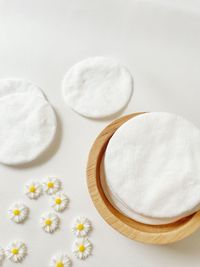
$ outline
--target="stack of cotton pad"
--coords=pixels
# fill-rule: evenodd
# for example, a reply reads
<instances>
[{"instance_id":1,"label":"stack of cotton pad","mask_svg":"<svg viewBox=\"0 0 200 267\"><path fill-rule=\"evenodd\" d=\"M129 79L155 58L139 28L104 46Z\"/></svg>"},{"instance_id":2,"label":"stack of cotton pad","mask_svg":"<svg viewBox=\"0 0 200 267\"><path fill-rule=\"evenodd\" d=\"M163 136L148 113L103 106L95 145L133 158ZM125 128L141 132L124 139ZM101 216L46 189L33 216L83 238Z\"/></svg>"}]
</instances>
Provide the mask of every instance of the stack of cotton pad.
<instances>
[{"instance_id":1,"label":"stack of cotton pad","mask_svg":"<svg viewBox=\"0 0 200 267\"><path fill-rule=\"evenodd\" d=\"M81 115L92 118L102 118L110 116L122 110L127 104L131 98L133 87L133 83L132 76L126 68L114 60L109 58L99 57L94 57L82 61L73 66L66 74L63 83L63 93L66 103L75 111Z\"/></svg>"},{"instance_id":2,"label":"stack of cotton pad","mask_svg":"<svg viewBox=\"0 0 200 267\"><path fill-rule=\"evenodd\" d=\"M114 133L108 144L105 154L103 168L105 179L102 183L105 193L112 203L123 213L129 217L143 223L152 224L164 224L176 221L195 212L200 209L200 166L199 162L200 158L200 130L190 122L178 116L167 113L157 112L153 112L136 116L125 123Z\"/></svg>"},{"instance_id":3,"label":"stack of cotton pad","mask_svg":"<svg viewBox=\"0 0 200 267\"><path fill-rule=\"evenodd\" d=\"M33 84L27 81L18 79L7 79L5 80L0 80L0 148L0 162L5 164L12 165L25 164L35 159L45 151L52 141L55 135L57 123L55 113L39 88Z\"/></svg>"}]
</instances>

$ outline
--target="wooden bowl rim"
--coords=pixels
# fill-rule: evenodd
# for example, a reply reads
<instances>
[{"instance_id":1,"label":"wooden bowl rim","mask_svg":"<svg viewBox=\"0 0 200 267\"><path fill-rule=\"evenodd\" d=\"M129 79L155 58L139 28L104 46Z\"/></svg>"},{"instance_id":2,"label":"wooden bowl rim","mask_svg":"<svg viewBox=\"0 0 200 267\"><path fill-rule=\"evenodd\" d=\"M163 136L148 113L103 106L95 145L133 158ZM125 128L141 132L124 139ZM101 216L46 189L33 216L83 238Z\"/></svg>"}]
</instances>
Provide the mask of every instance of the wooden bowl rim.
<instances>
[{"instance_id":1,"label":"wooden bowl rim","mask_svg":"<svg viewBox=\"0 0 200 267\"><path fill-rule=\"evenodd\" d=\"M108 200L105 195L101 186L100 177L100 164L106 147L110 139L116 130L124 123L130 119L136 116L145 113L143 112L139 112L137 113L133 113L122 117L114 121L105 128L98 136L93 144L89 154L87 168L87 181L88 189L94 205L102 217L109 225L120 233L129 238L140 242L154 244L166 244L175 242L180 240L190 235L200 227L200 211L193 214L174 223L162 226L158 225L155 226L147 225L137 222L127 217L114 208Z\"/></svg>"}]
</instances>

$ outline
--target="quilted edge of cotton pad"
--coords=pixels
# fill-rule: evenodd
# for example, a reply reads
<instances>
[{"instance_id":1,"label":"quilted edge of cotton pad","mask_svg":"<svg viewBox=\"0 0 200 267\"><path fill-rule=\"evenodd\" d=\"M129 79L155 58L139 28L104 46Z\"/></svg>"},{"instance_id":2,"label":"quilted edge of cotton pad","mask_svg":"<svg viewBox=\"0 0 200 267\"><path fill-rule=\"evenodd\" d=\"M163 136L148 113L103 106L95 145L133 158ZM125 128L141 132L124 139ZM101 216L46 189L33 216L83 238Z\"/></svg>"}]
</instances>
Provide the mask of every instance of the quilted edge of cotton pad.
<instances>
[{"instance_id":1,"label":"quilted edge of cotton pad","mask_svg":"<svg viewBox=\"0 0 200 267\"><path fill-rule=\"evenodd\" d=\"M75 112L81 116L91 119L101 119L108 118L122 111L126 108L130 101L132 97L134 90L134 81L133 77L131 73L126 66L114 59L109 57L98 56L96 57L90 57L80 61L71 66L65 74L62 83L62 93L65 103ZM127 94L126 101L124 101L123 105L117 108L113 111L108 114L100 114L98 115L81 111L75 108L70 102L70 101L67 96L66 91L67 86L67 82L72 72L77 72L76 69L80 65L85 64L85 62L96 60L100 60L108 60L113 63L115 64L126 72L127 77L129 77L129 93Z\"/></svg>"},{"instance_id":2,"label":"quilted edge of cotton pad","mask_svg":"<svg viewBox=\"0 0 200 267\"><path fill-rule=\"evenodd\" d=\"M106 182L106 179L104 179L105 175L103 163L104 159L103 158L100 167L100 180L103 191L105 195L114 208L116 208L118 211L131 219L132 219L138 222L151 225L163 225L172 223L177 221L185 217L186 216L181 216L168 219L163 219L150 217L144 216L132 210L121 200L113 193L111 188L110 188Z\"/></svg>"},{"instance_id":3,"label":"quilted edge of cotton pad","mask_svg":"<svg viewBox=\"0 0 200 267\"><path fill-rule=\"evenodd\" d=\"M51 112L53 120L54 127L51 136L51 138L49 138L49 142L47 142L44 148L33 157L31 159L27 160L16 161L11 163L4 161L1 158L0 162L1 164L9 166L18 166L30 163L31 162L32 162L41 156L49 148L55 137L57 130L57 117L54 109L50 103L42 96L38 95L34 95L34 98L40 98L49 108L49 109ZM15 93L17 94L12 94L5 96L1 98L0 99L0 104L1 102L1 101L5 101L6 98L9 98L15 96L26 95L28 94L21 94Z\"/></svg>"},{"instance_id":4,"label":"quilted edge of cotton pad","mask_svg":"<svg viewBox=\"0 0 200 267\"><path fill-rule=\"evenodd\" d=\"M144 215L137 212L133 211L133 209L128 207L126 203L116 194L112 192L114 192L111 185L108 186L112 193L112 195L114 194L114 198L122 204L127 209L137 215L138 214L142 219L145 218L145 220L150 218L151 221L151 219L155 220L154 219L159 221L162 220L173 222L190 215L196 212L200 209L200 202L196 204L191 208L179 215L172 217L174 216L167 217L162 219L161 217L157 218ZM200 129L190 121L178 115L166 112L151 112L151 114L153 113L160 114L164 114L173 115L184 120L195 128L199 130L200 130ZM139 117L149 115L150 113L146 113L136 116ZM131 119L124 124L126 124L132 120L135 120L135 118L133 118ZM118 129L119 130L121 127ZM108 185L108 182L107 183ZM174 221L171 221L172 220Z\"/></svg>"},{"instance_id":5,"label":"quilted edge of cotton pad","mask_svg":"<svg viewBox=\"0 0 200 267\"><path fill-rule=\"evenodd\" d=\"M46 99L46 97L42 89L37 85L31 81L27 79L19 78L4 78L0 79L0 98L5 97L12 94L23 94L25 93L36 96L40 96ZM18 88L11 88L14 86L8 84L9 82L12 83L16 82L17 83L23 83L23 87L23 89L21 84ZM24 87L28 87L26 90ZM32 89L29 88L32 87ZM2 88L3 87L5 88ZM9 89L6 89L7 88Z\"/></svg>"}]
</instances>

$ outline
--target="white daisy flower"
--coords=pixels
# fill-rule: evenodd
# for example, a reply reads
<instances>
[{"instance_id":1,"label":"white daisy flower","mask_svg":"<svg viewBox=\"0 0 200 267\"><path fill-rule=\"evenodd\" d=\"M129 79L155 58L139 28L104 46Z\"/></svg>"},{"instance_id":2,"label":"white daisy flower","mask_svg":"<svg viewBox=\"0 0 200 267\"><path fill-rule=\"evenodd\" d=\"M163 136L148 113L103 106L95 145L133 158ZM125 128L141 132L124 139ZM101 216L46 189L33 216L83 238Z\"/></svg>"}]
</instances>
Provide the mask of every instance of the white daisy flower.
<instances>
[{"instance_id":1,"label":"white daisy flower","mask_svg":"<svg viewBox=\"0 0 200 267\"><path fill-rule=\"evenodd\" d=\"M0 267L3 261L5 256L5 252L4 252L3 248L0 247Z\"/></svg>"},{"instance_id":2,"label":"white daisy flower","mask_svg":"<svg viewBox=\"0 0 200 267\"><path fill-rule=\"evenodd\" d=\"M47 178L43 183L43 187L44 193L45 191L48 195L52 195L59 191L61 188L61 181L59 179L55 178Z\"/></svg>"},{"instance_id":3,"label":"white daisy flower","mask_svg":"<svg viewBox=\"0 0 200 267\"><path fill-rule=\"evenodd\" d=\"M52 258L50 263L50 267L71 267L72 265L72 263L70 259L67 254L64 253L60 253L56 255Z\"/></svg>"},{"instance_id":4,"label":"white daisy flower","mask_svg":"<svg viewBox=\"0 0 200 267\"><path fill-rule=\"evenodd\" d=\"M31 199L37 199L41 196L42 192L42 187L40 183L36 181L32 181L28 182L25 186L25 193L27 196L28 197Z\"/></svg>"},{"instance_id":5,"label":"white daisy flower","mask_svg":"<svg viewBox=\"0 0 200 267\"><path fill-rule=\"evenodd\" d=\"M29 208L25 205L24 204L19 202L20 203L15 203L9 208L8 213L10 219L16 223L20 223L24 222L27 218L29 213Z\"/></svg>"},{"instance_id":6,"label":"white daisy flower","mask_svg":"<svg viewBox=\"0 0 200 267\"><path fill-rule=\"evenodd\" d=\"M41 217L40 222L42 227L44 231L48 233L52 233L56 231L58 228L60 224L60 218L54 213L48 212L50 213L43 214Z\"/></svg>"},{"instance_id":7,"label":"white daisy flower","mask_svg":"<svg viewBox=\"0 0 200 267\"><path fill-rule=\"evenodd\" d=\"M63 193L58 193L54 195L53 195L50 200L50 204L52 208L53 207L57 212L61 212L65 210L68 205L69 201L68 197Z\"/></svg>"},{"instance_id":8,"label":"white daisy flower","mask_svg":"<svg viewBox=\"0 0 200 267\"><path fill-rule=\"evenodd\" d=\"M27 248L26 244L21 241L15 241L10 243L5 251L5 253L8 259L9 259L13 262L18 263L18 262L22 262L25 257L27 254Z\"/></svg>"},{"instance_id":9,"label":"white daisy flower","mask_svg":"<svg viewBox=\"0 0 200 267\"><path fill-rule=\"evenodd\" d=\"M77 239L76 239L73 245L73 248L72 249L75 256L79 259L85 259L89 256L91 255L92 251L92 243L86 238L79 238Z\"/></svg>"},{"instance_id":10,"label":"white daisy flower","mask_svg":"<svg viewBox=\"0 0 200 267\"><path fill-rule=\"evenodd\" d=\"M85 217L78 217L75 221L73 225L72 226L72 232L78 237L83 237L87 236L90 231L91 231L92 227L91 222Z\"/></svg>"}]
</instances>

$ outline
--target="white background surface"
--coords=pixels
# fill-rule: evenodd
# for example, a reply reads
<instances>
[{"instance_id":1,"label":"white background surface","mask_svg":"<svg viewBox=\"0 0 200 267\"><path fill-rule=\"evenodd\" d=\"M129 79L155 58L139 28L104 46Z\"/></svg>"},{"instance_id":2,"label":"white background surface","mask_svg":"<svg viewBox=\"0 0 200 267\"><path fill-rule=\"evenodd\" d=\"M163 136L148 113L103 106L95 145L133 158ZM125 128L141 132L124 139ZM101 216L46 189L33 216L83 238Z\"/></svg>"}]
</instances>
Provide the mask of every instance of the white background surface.
<instances>
[{"instance_id":1,"label":"white background surface","mask_svg":"<svg viewBox=\"0 0 200 267\"><path fill-rule=\"evenodd\" d=\"M60 87L63 76L70 66L78 61L91 56L112 56L126 65L134 75L135 91L132 100L124 113L127 114L136 111L167 111L177 113L191 120L200 128L200 74L200 1L178 0L163 1L105 0L14 0L0 0L0 78L19 77L28 78L43 88L49 100L56 109L59 120L59 129L56 141L48 155L28 167L20 168L0 167L0 243L4 248L11 239L22 239L27 242L29 249L29 255L21 266L32 267L48 267L51 256L58 251L62 250L68 252L71 256L71 245L73 237L70 231L70 224L74 217L82 214L89 217L93 222L94 230L90 238L94 244L93 256L84 262L79 261L72 257L74 266L101 267L170 267L198 267L200 260L200 231L185 240L175 244L166 246L158 246L144 245L127 239L116 232L101 219L91 201L87 190L85 170L88 152L93 141L100 130L104 128L109 121L94 121L83 118L71 111L65 104L62 98ZM65 191L71 199L70 207L62 216L62 223L60 231L51 236L42 232L38 223L39 217L42 212L48 210L48 197L43 197L37 201L30 201L23 197L23 184L30 179L42 179L49 175L56 175L62 179ZM7 209L12 202L23 199L31 208L30 218L23 226L15 225L9 221L6 215ZM4 267L10 267L17 266L5 260Z\"/></svg>"}]
</instances>

